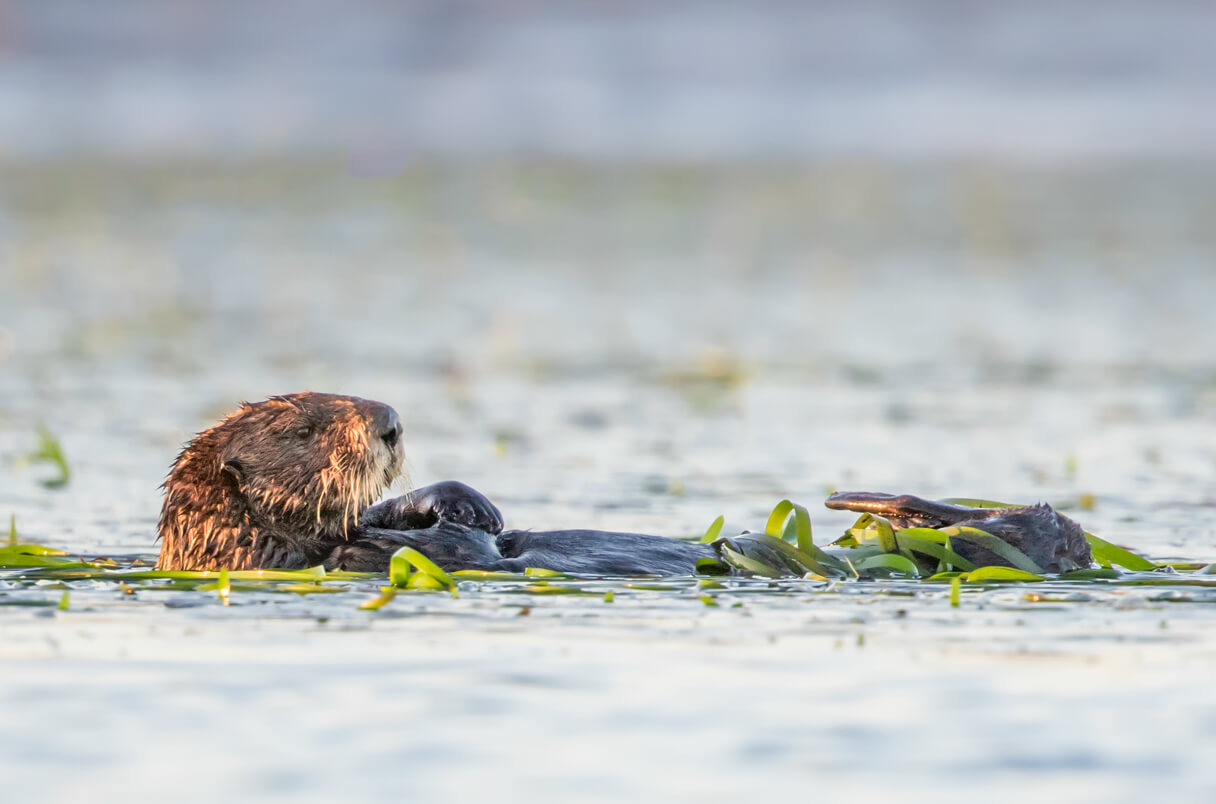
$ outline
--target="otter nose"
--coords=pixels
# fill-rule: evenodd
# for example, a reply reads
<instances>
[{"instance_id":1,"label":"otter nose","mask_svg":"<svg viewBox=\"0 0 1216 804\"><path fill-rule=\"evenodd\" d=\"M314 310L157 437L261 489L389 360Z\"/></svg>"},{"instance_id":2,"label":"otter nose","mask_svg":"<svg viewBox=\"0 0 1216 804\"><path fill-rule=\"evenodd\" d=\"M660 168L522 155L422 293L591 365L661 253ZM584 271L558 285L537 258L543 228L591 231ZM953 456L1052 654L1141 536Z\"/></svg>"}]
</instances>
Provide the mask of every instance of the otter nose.
<instances>
[{"instance_id":1,"label":"otter nose","mask_svg":"<svg viewBox=\"0 0 1216 804\"><path fill-rule=\"evenodd\" d=\"M392 407L385 405L378 405L374 414L372 422L374 432L391 448L395 446L400 439L403 429L398 414Z\"/></svg>"}]
</instances>

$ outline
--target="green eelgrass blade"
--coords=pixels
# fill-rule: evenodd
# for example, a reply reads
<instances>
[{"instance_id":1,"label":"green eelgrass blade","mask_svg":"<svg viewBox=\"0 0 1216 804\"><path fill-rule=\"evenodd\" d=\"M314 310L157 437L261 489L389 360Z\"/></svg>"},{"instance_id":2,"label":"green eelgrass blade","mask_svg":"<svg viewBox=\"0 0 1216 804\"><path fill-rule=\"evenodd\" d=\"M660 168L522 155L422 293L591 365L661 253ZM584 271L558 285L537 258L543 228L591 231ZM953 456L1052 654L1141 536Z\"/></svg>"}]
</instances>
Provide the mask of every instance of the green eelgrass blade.
<instances>
[{"instance_id":1,"label":"green eelgrass blade","mask_svg":"<svg viewBox=\"0 0 1216 804\"><path fill-rule=\"evenodd\" d=\"M568 574L550 569L537 567L526 567L523 574L527 577L567 578L571 577Z\"/></svg>"},{"instance_id":2,"label":"green eelgrass blade","mask_svg":"<svg viewBox=\"0 0 1216 804\"><path fill-rule=\"evenodd\" d=\"M1100 579L1104 580L1121 578L1123 574L1119 571L1109 567L1095 568L1075 570L1059 574L1060 580L1095 580Z\"/></svg>"},{"instance_id":3,"label":"green eelgrass blade","mask_svg":"<svg viewBox=\"0 0 1216 804\"><path fill-rule=\"evenodd\" d=\"M398 589L394 586L381 587L380 595L375 598L367 600L360 604L359 608L363 610L378 610L392 600L396 596Z\"/></svg>"},{"instance_id":4,"label":"green eelgrass blade","mask_svg":"<svg viewBox=\"0 0 1216 804\"><path fill-rule=\"evenodd\" d=\"M1085 535L1091 547L1094 559L1100 563L1109 565L1116 564L1132 571L1150 571L1157 568L1156 564L1144 558L1104 540L1086 531Z\"/></svg>"},{"instance_id":5,"label":"green eelgrass blade","mask_svg":"<svg viewBox=\"0 0 1216 804\"><path fill-rule=\"evenodd\" d=\"M719 547L726 562L738 569L758 575L776 578L788 574L757 560L748 557L732 549L728 545L724 544Z\"/></svg>"},{"instance_id":6,"label":"green eelgrass blade","mask_svg":"<svg viewBox=\"0 0 1216 804\"><path fill-rule=\"evenodd\" d=\"M713 543L719 536L724 526L724 516L718 516L707 530L704 536L700 539L700 543Z\"/></svg>"},{"instance_id":7,"label":"green eelgrass blade","mask_svg":"<svg viewBox=\"0 0 1216 804\"><path fill-rule=\"evenodd\" d=\"M794 517L792 526L795 539L798 549L806 553L813 553L813 542L811 524L809 514L805 507L798 505L787 499L778 503L773 510L766 524L764 532L768 535L789 541L790 528L786 526L786 521L793 511Z\"/></svg>"},{"instance_id":8,"label":"green eelgrass blade","mask_svg":"<svg viewBox=\"0 0 1216 804\"><path fill-rule=\"evenodd\" d=\"M523 587L521 591L528 594L553 596L554 595L573 595L598 596L598 593L590 593L580 588L569 586L560 586L535 584L529 586Z\"/></svg>"},{"instance_id":9,"label":"green eelgrass blade","mask_svg":"<svg viewBox=\"0 0 1216 804\"><path fill-rule=\"evenodd\" d=\"M849 558L854 563L861 561L874 555L882 554L882 550L880 546L874 543L865 543L852 548L842 550L838 550L832 554L832 558L838 556L842 559Z\"/></svg>"},{"instance_id":10,"label":"green eelgrass blade","mask_svg":"<svg viewBox=\"0 0 1216 804\"><path fill-rule=\"evenodd\" d=\"M57 606L58 610L65 611L69 609L70 603L70 592L66 589L61 596Z\"/></svg>"},{"instance_id":11,"label":"green eelgrass blade","mask_svg":"<svg viewBox=\"0 0 1216 804\"><path fill-rule=\"evenodd\" d=\"M885 553L899 553L899 545L893 528L889 521L880 517L875 517L874 525L880 546Z\"/></svg>"},{"instance_id":12,"label":"green eelgrass blade","mask_svg":"<svg viewBox=\"0 0 1216 804\"><path fill-rule=\"evenodd\" d=\"M22 568L39 567L69 569L95 568L94 565L71 559L60 558L54 555L40 554L34 554L16 551L11 548L0 549L0 568Z\"/></svg>"},{"instance_id":13,"label":"green eelgrass blade","mask_svg":"<svg viewBox=\"0 0 1216 804\"><path fill-rule=\"evenodd\" d=\"M873 514L869 513L862 513L852 526L852 529L865 529L873 522L875 518Z\"/></svg>"},{"instance_id":14,"label":"green eelgrass blade","mask_svg":"<svg viewBox=\"0 0 1216 804\"><path fill-rule=\"evenodd\" d=\"M832 542L828 545L847 548L856 547L860 542L850 529L843 535Z\"/></svg>"},{"instance_id":15,"label":"green eelgrass blade","mask_svg":"<svg viewBox=\"0 0 1216 804\"><path fill-rule=\"evenodd\" d=\"M729 574L730 566L723 562L713 558L706 557L696 560L695 571L697 575L724 575Z\"/></svg>"},{"instance_id":16,"label":"green eelgrass blade","mask_svg":"<svg viewBox=\"0 0 1216 804\"><path fill-rule=\"evenodd\" d=\"M964 526L952 526L947 528L943 528L939 531L951 539L958 539L970 542L983 548L1008 561L1011 565L1028 573L1041 574L1042 570L1039 566L1021 551L1006 542L991 534L975 528Z\"/></svg>"},{"instance_id":17,"label":"green eelgrass blade","mask_svg":"<svg viewBox=\"0 0 1216 804\"><path fill-rule=\"evenodd\" d=\"M360 571L334 570L325 571L323 567L313 568L313 570L320 569L325 572L324 577L325 580L362 580L375 578L379 573Z\"/></svg>"},{"instance_id":18,"label":"green eelgrass blade","mask_svg":"<svg viewBox=\"0 0 1216 804\"><path fill-rule=\"evenodd\" d=\"M873 569L884 568L916 577L920 577L920 572L915 562L902 555L895 553L881 553L865 559L857 564L856 568L859 572Z\"/></svg>"},{"instance_id":19,"label":"green eelgrass blade","mask_svg":"<svg viewBox=\"0 0 1216 804\"><path fill-rule=\"evenodd\" d=\"M861 529L850 529L841 537L832 544L837 546L848 547L855 547L870 541L873 533L871 530L863 528Z\"/></svg>"},{"instance_id":20,"label":"green eelgrass blade","mask_svg":"<svg viewBox=\"0 0 1216 804\"><path fill-rule=\"evenodd\" d=\"M228 605L232 589L230 579L230 574L229 569L225 568L220 570L217 582L217 593L223 605Z\"/></svg>"},{"instance_id":21,"label":"green eelgrass blade","mask_svg":"<svg viewBox=\"0 0 1216 804\"><path fill-rule=\"evenodd\" d=\"M321 581L329 578L323 566L317 566L304 570L287 571L275 570L253 570L229 571L229 577L234 580L304 580Z\"/></svg>"},{"instance_id":22,"label":"green eelgrass blade","mask_svg":"<svg viewBox=\"0 0 1216 804\"><path fill-rule=\"evenodd\" d=\"M524 580L527 576L522 573L517 573L497 571L471 570L459 570L449 573L453 578L479 580L485 581L496 580Z\"/></svg>"},{"instance_id":23,"label":"green eelgrass blade","mask_svg":"<svg viewBox=\"0 0 1216 804\"><path fill-rule=\"evenodd\" d=\"M45 488L61 488L67 485L71 476L70 467L63 452L60 442L42 422L37 425L38 441L38 449L27 455L26 459L33 462L47 462L53 464L58 472L58 476L40 481Z\"/></svg>"},{"instance_id":24,"label":"green eelgrass blade","mask_svg":"<svg viewBox=\"0 0 1216 804\"><path fill-rule=\"evenodd\" d=\"M778 537L782 535L784 523L790 513L793 509L793 503L787 499L781 501L774 507L766 524L764 532L770 535Z\"/></svg>"},{"instance_id":25,"label":"green eelgrass blade","mask_svg":"<svg viewBox=\"0 0 1216 804\"><path fill-rule=\"evenodd\" d=\"M843 576L850 575L855 573L846 560L843 560L811 543L808 550L801 550L799 551L807 554L824 566L834 571Z\"/></svg>"},{"instance_id":26,"label":"green eelgrass blade","mask_svg":"<svg viewBox=\"0 0 1216 804\"><path fill-rule=\"evenodd\" d=\"M396 552L390 559L389 566L389 581L391 585L399 589L408 588L411 574L411 565L405 555Z\"/></svg>"},{"instance_id":27,"label":"green eelgrass blade","mask_svg":"<svg viewBox=\"0 0 1216 804\"><path fill-rule=\"evenodd\" d=\"M42 566L29 566L28 571L20 574L25 577L54 578L69 580L85 579L108 581L139 581L156 580L213 582L218 576L218 571L177 571L129 569L114 571L96 565L108 559L91 559L89 563L73 562L64 565ZM375 574L338 572L328 575L322 565L303 570L229 570L229 579L236 581L276 581L319 582L330 580L354 580L375 577ZM28 558L45 558L37 555Z\"/></svg>"},{"instance_id":28,"label":"green eelgrass blade","mask_svg":"<svg viewBox=\"0 0 1216 804\"><path fill-rule=\"evenodd\" d=\"M845 563L825 552L814 544L810 517L806 508L789 500L782 500L773 510L766 524L765 534L788 547L791 543L796 545L795 559L808 570L827 577L834 574L847 575L851 573ZM775 547L790 556L790 554L774 543Z\"/></svg>"},{"instance_id":29,"label":"green eelgrass blade","mask_svg":"<svg viewBox=\"0 0 1216 804\"><path fill-rule=\"evenodd\" d=\"M938 531L928 528L911 528L898 531L898 541L905 548L931 557L953 568L968 571L975 569L975 565L934 538L925 536L921 532L926 532L941 536L942 540L946 539Z\"/></svg>"},{"instance_id":30,"label":"green eelgrass blade","mask_svg":"<svg viewBox=\"0 0 1216 804\"><path fill-rule=\"evenodd\" d=\"M846 566L838 560L811 545L812 549L818 552L818 555L804 551L770 534L750 534L749 537L762 541L781 554L787 563L793 562L791 569L800 574L810 572L825 577L843 576L848 574Z\"/></svg>"},{"instance_id":31,"label":"green eelgrass blade","mask_svg":"<svg viewBox=\"0 0 1216 804\"><path fill-rule=\"evenodd\" d=\"M232 580L277 581L320 581L328 579L324 566L318 566L302 570L228 570L228 577ZM184 580L211 580L218 577L217 571L206 570L202 571L127 570L119 572L112 572L97 575L98 579L113 580L144 580L161 579Z\"/></svg>"},{"instance_id":32,"label":"green eelgrass blade","mask_svg":"<svg viewBox=\"0 0 1216 804\"><path fill-rule=\"evenodd\" d=\"M301 595L336 593L345 593L351 590L347 588L339 587L328 587L313 583L295 583L279 586L271 586L275 591L295 593Z\"/></svg>"},{"instance_id":33,"label":"green eelgrass blade","mask_svg":"<svg viewBox=\"0 0 1216 804\"><path fill-rule=\"evenodd\" d=\"M950 593L950 606L956 608L960 606L961 590L961 582L960 577L956 575L950 579L951 586Z\"/></svg>"},{"instance_id":34,"label":"green eelgrass blade","mask_svg":"<svg viewBox=\"0 0 1216 804\"><path fill-rule=\"evenodd\" d=\"M29 544L11 543L10 545L0 548L0 557L17 554L47 556L60 556L67 555L66 551L35 544Z\"/></svg>"},{"instance_id":35,"label":"green eelgrass blade","mask_svg":"<svg viewBox=\"0 0 1216 804\"><path fill-rule=\"evenodd\" d=\"M392 558L402 557L421 573L430 577L441 583L443 588L454 591L456 584L455 580L425 555L413 548L404 545L394 553Z\"/></svg>"},{"instance_id":36,"label":"green eelgrass blade","mask_svg":"<svg viewBox=\"0 0 1216 804\"><path fill-rule=\"evenodd\" d=\"M416 590L435 591L439 591L447 588L443 582L425 573L419 572L415 572L410 575L405 588Z\"/></svg>"},{"instance_id":37,"label":"green eelgrass blade","mask_svg":"<svg viewBox=\"0 0 1216 804\"><path fill-rule=\"evenodd\" d=\"M17 532L15 522L15 514L10 514L10 525L8 546L15 548L18 544Z\"/></svg>"},{"instance_id":38,"label":"green eelgrass blade","mask_svg":"<svg viewBox=\"0 0 1216 804\"><path fill-rule=\"evenodd\" d=\"M962 577L969 583L975 583L987 581L1023 582L1042 581L1046 579L1041 575L1003 566L986 566L973 570Z\"/></svg>"},{"instance_id":39,"label":"green eelgrass blade","mask_svg":"<svg viewBox=\"0 0 1216 804\"><path fill-rule=\"evenodd\" d=\"M302 570L237 570L229 571L229 577L234 580L303 580L308 579L316 581L324 580L328 577L324 567L320 565Z\"/></svg>"}]
</instances>

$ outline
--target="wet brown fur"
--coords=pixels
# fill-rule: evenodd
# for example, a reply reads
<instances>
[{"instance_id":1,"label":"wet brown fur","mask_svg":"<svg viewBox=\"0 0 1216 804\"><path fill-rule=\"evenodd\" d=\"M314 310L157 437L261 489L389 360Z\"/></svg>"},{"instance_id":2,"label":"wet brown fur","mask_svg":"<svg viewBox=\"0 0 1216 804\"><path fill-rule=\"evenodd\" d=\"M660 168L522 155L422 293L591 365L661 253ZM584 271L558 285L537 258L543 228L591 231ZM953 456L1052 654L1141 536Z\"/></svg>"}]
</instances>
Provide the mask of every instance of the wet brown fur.
<instances>
[{"instance_id":1,"label":"wet brown fur","mask_svg":"<svg viewBox=\"0 0 1216 804\"><path fill-rule=\"evenodd\" d=\"M157 568L169 570L191 570L307 567L324 562L335 547L345 542L361 514L401 472L402 455L396 414L387 405L354 397L305 392L245 404L213 427L199 434L181 450L163 486L165 496L157 532L162 543ZM388 439L380 432L391 422L398 436Z\"/></svg>"}]
</instances>

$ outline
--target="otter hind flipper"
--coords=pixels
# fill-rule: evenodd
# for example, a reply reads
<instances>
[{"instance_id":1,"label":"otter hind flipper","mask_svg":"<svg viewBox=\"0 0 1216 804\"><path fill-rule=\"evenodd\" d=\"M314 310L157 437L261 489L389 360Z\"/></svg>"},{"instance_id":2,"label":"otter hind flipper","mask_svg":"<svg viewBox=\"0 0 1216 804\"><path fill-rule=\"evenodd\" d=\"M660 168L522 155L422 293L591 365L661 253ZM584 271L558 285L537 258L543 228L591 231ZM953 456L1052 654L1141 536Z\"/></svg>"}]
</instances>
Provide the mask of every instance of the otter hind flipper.
<instances>
[{"instance_id":1,"label":"otter hind flipper","mask_svg":"<svg viewBox=\"0 0 1216 804\"><path fill-rule=\"evenodd\" d=\"M889 519L896 528L919 527L937 528L956 524L968 520L996 515L1002 509L976 509L928 500L909 494L897 495L869 492L838 492L830 495L824 504L830 509L874 514Z\"/></svg>"}]
</instances>

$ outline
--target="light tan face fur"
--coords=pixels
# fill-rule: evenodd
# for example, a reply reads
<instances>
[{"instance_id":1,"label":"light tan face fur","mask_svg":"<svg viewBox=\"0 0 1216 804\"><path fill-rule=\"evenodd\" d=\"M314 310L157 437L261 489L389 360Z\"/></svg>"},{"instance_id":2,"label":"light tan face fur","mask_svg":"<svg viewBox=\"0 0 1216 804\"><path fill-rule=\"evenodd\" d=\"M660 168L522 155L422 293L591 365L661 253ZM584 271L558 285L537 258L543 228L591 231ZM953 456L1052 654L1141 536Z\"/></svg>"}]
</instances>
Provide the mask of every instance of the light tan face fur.
<instances>
[{"instance_id":1,"label":"light tan face fur","mask_svg":"<svg viewBox=\"0 0 1216 804\"><path fill-rule=\"evenodd\" d=\"M304 512L318 524L334 518L347 525L401 475L403 454L399 438L391 445L376 433L376 416L386 406L354 398L312 394L273 398L239 413L239 426L219 456L222 469L233 477L240 492L259 513L294 520Z\"/></svg>"}]
</instances>

